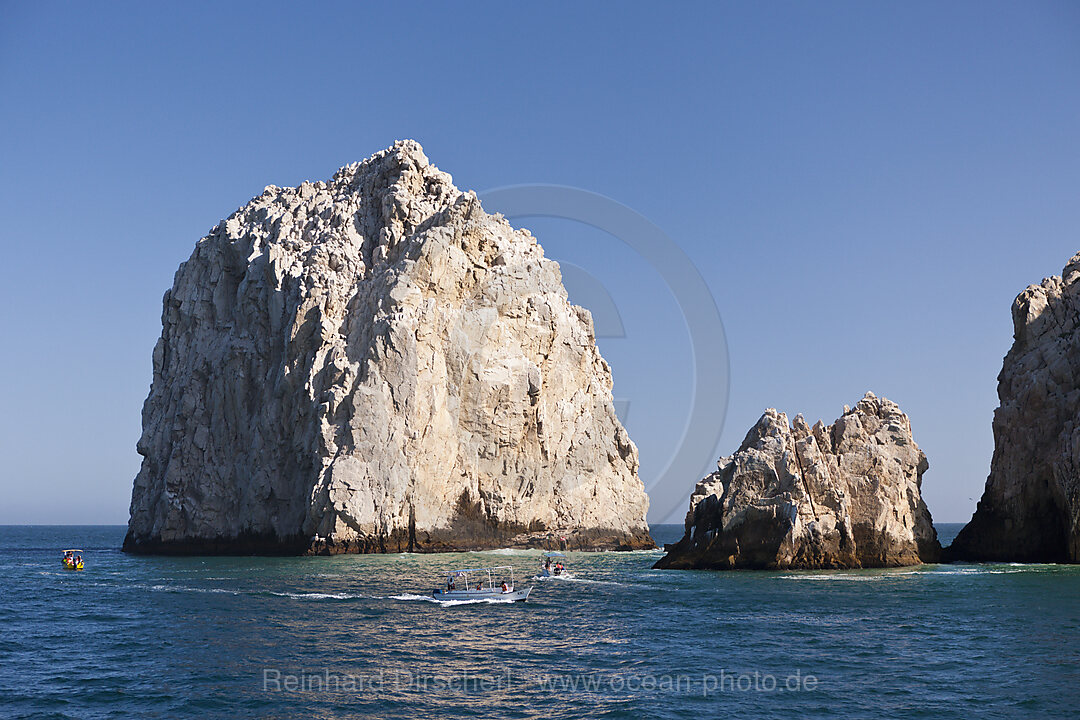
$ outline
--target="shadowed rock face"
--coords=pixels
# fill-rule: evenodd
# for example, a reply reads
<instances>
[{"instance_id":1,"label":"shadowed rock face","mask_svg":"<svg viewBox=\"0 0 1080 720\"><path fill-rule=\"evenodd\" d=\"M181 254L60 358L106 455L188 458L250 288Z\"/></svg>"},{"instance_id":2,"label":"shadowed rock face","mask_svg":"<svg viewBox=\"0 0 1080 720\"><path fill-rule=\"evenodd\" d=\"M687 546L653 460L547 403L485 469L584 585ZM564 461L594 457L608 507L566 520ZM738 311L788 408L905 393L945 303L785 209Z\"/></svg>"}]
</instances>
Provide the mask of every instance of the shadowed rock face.
<instances>
[{"instance_id":1,"label":"shadowed rock face","mask_svg":"<svg viewBox=\"0 0 1080 720\"><path fill-rule=\"evenodd\" d=\"M580 548L652 548L645 519L648 500L637 474L638 452L614 414L610 370L596 348L589 312L568 303L557 264L547 259L532 236L483 211L474 194L457 191L448 175L431 166L417 143L408 140L338 172L331 180L286 188L269 187L200 240L163 299L162 336L153 351L154 381L143 410L142 467L134 482L126 551L184 553L261 553L429 551L521 545Z\"/></svg>"},{"instance_id":2,"label":"shadowed rock face","mask_svg":"<svg viewBox=\"0 0 1080 720\"><path fill-rule=\"evenodd\" d=\"M654 567L673 569L756 569L889 567L937 561L940 549L930 515L920 493L922 475L928 467L926 457L913 441L908 417L892 402L869 393L830 427L819 422L811 428L799 414L790 426L786 415L768 408L734 455L719 459L718 470L698 484L691 498L684 537Z\"/></svg>"},{"instance_id":3,"label":"shadowed rock face","mask_svg":"<svg viewBox=\"0 0 1080 720\"><path fill-rule=\"evenodd\" d=\"M1027 288L1013 303L1014 343L1004 360L998 379L999 406L992 421L996 447L984 492L972 518L945 553L949 560L1080 563L1080 254L1072 258L1061 274Z\"/></svg>"}]
</instances>

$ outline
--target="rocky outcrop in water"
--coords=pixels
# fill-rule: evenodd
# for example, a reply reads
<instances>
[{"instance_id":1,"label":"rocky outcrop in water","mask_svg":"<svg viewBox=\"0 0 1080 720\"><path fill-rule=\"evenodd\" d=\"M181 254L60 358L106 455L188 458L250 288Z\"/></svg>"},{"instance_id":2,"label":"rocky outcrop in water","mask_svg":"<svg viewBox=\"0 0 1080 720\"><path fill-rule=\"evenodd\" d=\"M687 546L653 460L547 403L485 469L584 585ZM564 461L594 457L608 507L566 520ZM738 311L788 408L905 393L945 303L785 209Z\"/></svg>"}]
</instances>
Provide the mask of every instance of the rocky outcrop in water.
<instances>
[{"instance_id":1,"label":"rocky outcrop in water","mask_svg":"<svg viewBox=\"0 0 1080 720\"><path fill-rule=\"evenodd\" d=\"M667 548L668 552L655 566L670 569L731 569L850 568L900 566L937 561L940 549L929 511L921 497L921 479L929 464L912 437L909 419L894 402L869 394L829 427L819 421L811 428L799 414L790 426L786 415L769 408L747 435L736 454L719 460L718 471L699 482L691 498L684 539Z\"/></svg>"},{"instance_id":2,"label":"rocky outcrop in water","mask_svg":"<svg viewBox=\"0 0 1080 720\"><path fill-rule=\"evenodd\" d=\"M163 299L162 334L153 352L153 385L143 410L142 467L134 482L126 551L188 553L431 551L519 545L592 549L653 547L645 521L648 499L637 475L638 452L613 412L611 372L596 347L590 314L568 303L558 269L529 233L483 211L474 193L462 193L424 155L419 145L409 140L338 172L330 181L267 189L200 240Z\"/></svg>"},{"instance_id":3,"label":"rocky outcrop in water","mask_svg":"<svg viewBox=\"0 0 1080 720\"><path fill-rule=\"evenodd\" d=\"M972 519L946 551L948 560L1080 563L1080 253L1069 260L1062 273L1027 288L1012 304L1014 341L998 377L999 406L993 420L995 448L985 490Z\"/></svg>"}]
</instances>

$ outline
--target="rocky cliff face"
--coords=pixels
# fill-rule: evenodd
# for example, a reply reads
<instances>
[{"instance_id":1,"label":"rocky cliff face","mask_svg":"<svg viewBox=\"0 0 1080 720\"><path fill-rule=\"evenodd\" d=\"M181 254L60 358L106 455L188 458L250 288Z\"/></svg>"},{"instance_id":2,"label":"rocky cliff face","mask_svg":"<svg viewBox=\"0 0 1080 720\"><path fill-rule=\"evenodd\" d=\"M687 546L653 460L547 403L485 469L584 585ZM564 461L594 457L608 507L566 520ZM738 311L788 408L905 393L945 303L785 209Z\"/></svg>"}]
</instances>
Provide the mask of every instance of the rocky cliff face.
<instances>
[{"instance_id":1,"label":"rocky cliff face","mask_svg":"<svg viewBox=\"0 0 1080 720\"><path fill-rule=\"evenodd\" d=\"M972 519L946 551L947 559L1029 562L1080 562L1080 253L1071 259L1061 274L1027 288L1013 303L1014 344L1005 358L998 379L999 406L993 420L995 448L986 488Z\"/></svg>"},{"instance_id":2,"label":"rocky cliff face","mask_svg":"<svg viewBox=\"0 0 1080 720\"><path fill-rule=\"evenodd\" d=\"M595 345L590 314L568 303L557 263L547 260L532 235L484 212L474 194L459 192L448 175L431 166L417 143L407 141L338 172L330 181L269 188L212 230L180 267L163 301L162 334L153 353L153 384L144 408L138 451L145 458L134 484L126 551L191 553L427 551L521 545L603 548L652 547L645 520L648 500L637 474L638 452L613 412L611 373Z\"/></svg>"},{"instance_id":3,"label":"rocky cliff face","mask_svg":"<svg viewBox=\"0 0 1080 720\"><path fill-rule=\"evenodd\" d=\"M899 566L937 561L940 549L930 514L920 494L922 476L929 464L912 438L909 419L894 402L868 394L830 427L819 422L811 428L799 414L790 426L786 415L768 408L733 456L720 458L717 471L698 484L691 498L684 537L655 566L659 568L688 569L726 569L849 568Z\"/></svg>"}]
</instances>

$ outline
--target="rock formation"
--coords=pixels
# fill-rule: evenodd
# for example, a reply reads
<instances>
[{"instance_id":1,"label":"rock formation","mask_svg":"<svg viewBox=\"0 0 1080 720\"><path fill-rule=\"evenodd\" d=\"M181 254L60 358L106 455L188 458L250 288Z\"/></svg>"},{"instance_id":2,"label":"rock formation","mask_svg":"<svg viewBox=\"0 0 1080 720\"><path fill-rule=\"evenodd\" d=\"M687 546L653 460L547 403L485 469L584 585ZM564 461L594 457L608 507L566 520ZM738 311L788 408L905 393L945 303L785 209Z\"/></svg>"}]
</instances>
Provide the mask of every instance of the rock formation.
<instances>
[{"instance_id":1,"label":"rock formation","mask_svg":"<svg viewBox=\"0 0 1080 720\"><path fill-rule=\"evenodd\" d=\"M685 536L654 567L674 569L790 569L883 567L935 562L941 552L929 511L920 496L921 479L929 463L913 440L908 417L892 401L869 394L829 427L819 421L811 428L799 414L790 426L786 415L769 408L749 432L736 454L719 460L718 470L699 483L691 497Z\"/></svg>"},{"instance_id":2,"label":"rock formation","mask_svg":"<svg viewBox=\"0 0 1080 720\"><path fill-rule=\"evenodd\" d=\"M993 420L995 448L985 490L974 515L945 553L948 560L1080 563L1080 253L1071 259L1061 274L1025 289L1012 304L1014 341L998 377L999 406Z\"/></svg>"},{"instance_id":3,"label":"rock formation","mask_svg":"<svg viewBox=\"0 0 1080 720\"><path fill-rule=\"evenodd\" d=\"M569 304L558 269L529 233L483 211L475 195L455 189L450 176L430 165L418 143L406 141L337 172L331 180L286 188L271 186L200 239L163 298L162 335L153 352L153 383L144 407L139 452L144 458L133 488L126 551L172 553L315 553L452 550L517 545L593 549L653 547L645 519L648 500L637 474L638 452L613 412L611 371L596 348L590 313Z\"/></svg>"}]
</instances>

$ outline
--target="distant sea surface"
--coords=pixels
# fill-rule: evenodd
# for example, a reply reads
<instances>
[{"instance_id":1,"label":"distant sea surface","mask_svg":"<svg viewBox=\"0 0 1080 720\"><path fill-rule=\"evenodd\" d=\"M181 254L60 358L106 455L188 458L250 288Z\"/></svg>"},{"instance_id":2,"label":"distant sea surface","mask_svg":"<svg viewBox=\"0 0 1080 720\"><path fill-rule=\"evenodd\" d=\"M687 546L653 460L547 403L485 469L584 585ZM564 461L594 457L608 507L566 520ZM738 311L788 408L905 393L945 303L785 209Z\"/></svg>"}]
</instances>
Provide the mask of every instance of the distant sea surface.
<instances>
[{"instance_id":1,"label":"distant sea surface","mask_svg":"<svg viewBox=\"0 0 1080 720\"><path fill-rule=\"evenodd\" d=\"M721 573L651 570L661 552L569 553L570 578L533 580L541 553L513 550L458 554L274 558L142 557L120 553L124 527L0 527L0 718L482 718L865 718L1076 717L1080 703L1080 566L963 564L885 570ZM518 584L535 586L527 603L438 604L429 597L444 569L512 564ZM87 568L78 574L61 569L61 549L82 548ZM676 541L682 527L656 526L653 534L659 543ZM961 526L940 525L944 544Z\"/></svg>"}]
</instances>

